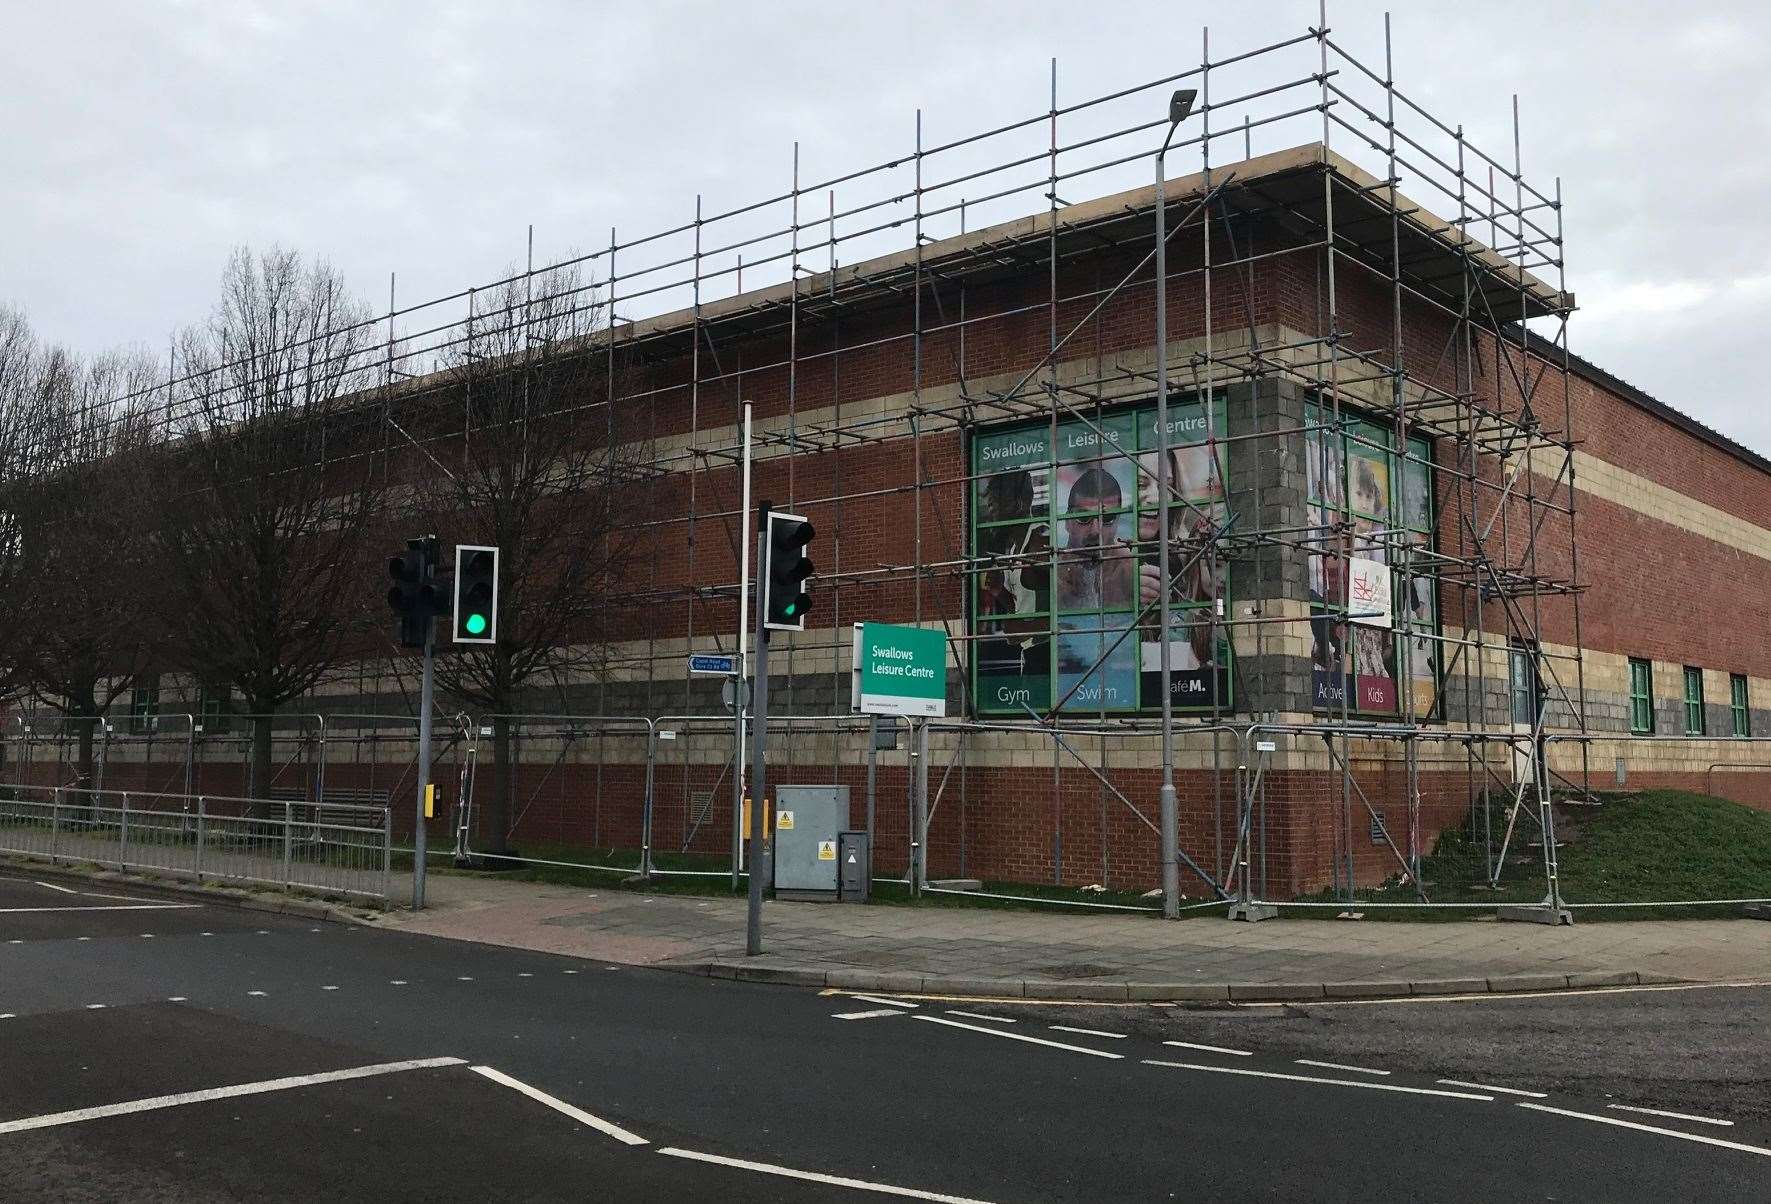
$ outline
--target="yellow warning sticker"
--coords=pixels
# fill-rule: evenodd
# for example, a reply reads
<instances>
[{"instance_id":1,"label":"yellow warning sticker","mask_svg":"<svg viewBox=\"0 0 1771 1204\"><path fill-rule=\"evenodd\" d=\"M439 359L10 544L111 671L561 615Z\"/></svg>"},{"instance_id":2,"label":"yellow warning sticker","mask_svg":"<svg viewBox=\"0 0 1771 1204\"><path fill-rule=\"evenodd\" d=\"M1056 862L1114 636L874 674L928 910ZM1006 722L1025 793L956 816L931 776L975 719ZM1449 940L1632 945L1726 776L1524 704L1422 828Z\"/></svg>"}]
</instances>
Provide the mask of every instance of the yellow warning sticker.
<instances>
[{"instance_id":1,"label":"yellow warning sticker","mask_svg":"<svg viewBox=\"0 0 1771 1204\"><path fill-rule=\"evenodd\" d=\"M779 810L777 814L776 828L781 831L794 830L794 812L790 810Z\"/></svg>"},{"instance_id":2,"label":"yellow warning sticker","mask_svg":"<svg viewBox=\"0 0 1771 1204\"><path fill-rule=\"evenodd\" d=\"M818 861L833 861L837 859L836 841L820 841L818 849Z\"/></svg>"}]
</instances>

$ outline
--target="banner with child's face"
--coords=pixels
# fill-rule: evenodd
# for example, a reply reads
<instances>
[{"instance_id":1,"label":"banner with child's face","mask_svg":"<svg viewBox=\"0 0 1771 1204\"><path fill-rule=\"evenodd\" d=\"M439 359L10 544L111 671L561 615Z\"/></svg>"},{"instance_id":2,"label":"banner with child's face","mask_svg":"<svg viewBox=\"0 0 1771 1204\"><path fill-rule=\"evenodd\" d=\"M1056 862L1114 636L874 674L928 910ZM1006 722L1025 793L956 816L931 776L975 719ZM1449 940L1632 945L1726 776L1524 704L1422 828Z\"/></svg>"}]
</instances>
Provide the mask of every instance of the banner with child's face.
<instances>
[{"instance_id":1,"label":"banner with child's face","mask_svg":"<svg viewBox=\"0 0 1771 1204\"><path fill-rule=\"evenodd\" d=\"M1230 642L1218 612L1226 572L1211 537L1224 524L1224 413L1221 398L1210 415L1199 400L1171 402L1166 441L1151 404L1109 412L1091 420L1035 423L979 435L973 445L972 555L975 695L980 713L1025 714L1027 710L1106 714L1154 710L1160 706L1162 634L1157 607L1166 555L1170 594L1169 648L1173 705L1193 712L1231 706ZM1169 507L1167 537L1162 531L1161 488L1165 442Z\"/></svg>"}]
</instances>

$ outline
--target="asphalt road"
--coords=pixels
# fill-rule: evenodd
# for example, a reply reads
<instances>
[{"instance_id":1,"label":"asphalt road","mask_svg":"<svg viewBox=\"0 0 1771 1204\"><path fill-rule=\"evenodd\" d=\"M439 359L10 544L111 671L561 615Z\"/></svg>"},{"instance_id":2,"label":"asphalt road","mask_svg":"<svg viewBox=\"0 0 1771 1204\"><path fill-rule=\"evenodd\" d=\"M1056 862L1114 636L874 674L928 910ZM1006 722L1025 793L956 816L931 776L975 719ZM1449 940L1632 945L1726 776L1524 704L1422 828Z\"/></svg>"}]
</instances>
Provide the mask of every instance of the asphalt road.
<instances>
[{"instance_id":1,"label":"asphalt road","mask_svg":"<svg viewBox=\"0 0 1771 1204\"><path fill-rule=\"evenodd\" d=\"M1581 1031L1580 1008L1592 1008L1581 1059L1627 1080L1660 1038L1636 1009L1664 1010L1662 1028L1686 1014L1669 996L1588 997L1552 1023L1517 1017L1498 1026L1474 1004L1345 1008L1331 1015L1167 1015L1147 1009L1052 1009L852 997L622 968L519 951L202 906L177 908L133 888L106 900L71 879L0 880L0 1200L443 1199L804 1200L889 1198L1027 1200L1500 1198L1745 1200L1771 1198L1771 1125L1735 1098L1656 1100L1705 1120L1615 1110L1583 1080L1548 1078L1532 1044L1502 1030ZM1743 1030L1722 1055L1762 1065L1764 1041Z\"/></svg>"}]
</instances>

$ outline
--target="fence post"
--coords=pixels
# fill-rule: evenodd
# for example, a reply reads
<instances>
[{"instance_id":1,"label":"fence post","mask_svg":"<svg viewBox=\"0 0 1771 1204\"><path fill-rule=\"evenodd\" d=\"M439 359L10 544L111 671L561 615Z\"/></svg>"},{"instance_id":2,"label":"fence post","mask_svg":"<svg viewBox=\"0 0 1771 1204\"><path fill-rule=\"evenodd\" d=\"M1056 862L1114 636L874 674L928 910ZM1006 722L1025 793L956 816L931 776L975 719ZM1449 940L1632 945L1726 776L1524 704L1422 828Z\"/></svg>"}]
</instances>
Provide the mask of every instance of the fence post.
<instances>
[{"instance_id":1,"label":"fence post","mask_svg":"<svg viewBox=\"0 0 1771 1204\"><path fill-rule=\"evenodd\" d=\"M639 877L648 878L653 874L652 853L652 842L654 799L654 771L657 743L657 728L655 719L647 718L647 754L642 825L642 853L639 868Z\"/></svg>"},{"instance_id":2,"label":"fence post","mask_svg":"<svg viewBox=\"0 0 1771 1204\"><path fill-rule=\"evenodd\" d=\"M391 903L391 806L383 806L382 893L384 903Z\"/></svg>"},{"instance_id":3,"label":"fence post","mask_svg":"<svg viewBox=\"0 0 1771 1204\"><path fill-rule=\"evenodd\" d=\"M51 799L52 819L51 860L54 865L59 862L60 809L61 793L61 787L53 787Z\"/></svg>"},{"instance_id":4,"label":"fence post","mask_svg":"<svg viewBox=\"0 0 1771 1204\"><path fill-rule=\"evenodd\" d=\"M119 870L126 870L128 850L128 792L124 790L121 794L120 819L120 848L118 866ZM102 806L102 796L100 802Z\"/></svg>"},{"instance_id":5,"label":"fence post","mask_svg":"<svg viewBox=\"0 0 1771 1204\"><path fill-rule=\"evenodd\" d=\"M285 805L283 842L283 877L285 890L292 884L292 858L293 802L286 800Z\"/></svg>"},{"instance_id":6,"label":"fence post","mask_svg":"<svg viewBox=\"0 0 1771 1204\"><path fill-rule=\"evenodd\" d=\"M197 796L197 838L195 858L195 863L197 882L202 883L204 870L204 851L206 832L205 800L203 796Z\"/></svg>"}]
</instances>

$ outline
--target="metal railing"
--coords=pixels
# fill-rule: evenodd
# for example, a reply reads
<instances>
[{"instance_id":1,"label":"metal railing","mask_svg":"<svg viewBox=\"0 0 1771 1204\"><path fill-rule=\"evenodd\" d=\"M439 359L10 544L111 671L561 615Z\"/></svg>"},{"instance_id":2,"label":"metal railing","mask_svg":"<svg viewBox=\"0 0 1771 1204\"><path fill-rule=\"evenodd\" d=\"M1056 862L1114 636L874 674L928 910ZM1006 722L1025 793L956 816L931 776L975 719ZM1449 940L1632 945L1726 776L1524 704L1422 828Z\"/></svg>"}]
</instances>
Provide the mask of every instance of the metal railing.
<instances>
[{"instance_id":1,"label":"metal railing","mask_svg":"<svg viewBox=\"0 0 1771 1204\"><path fill-rule=\"evenodd\" d=\"M0 783L0 852L64 862L83 862L207 881L259 884L387 901L391 875L391 813L387 806L168 794Z\"/></svg>"}]
</instances>

